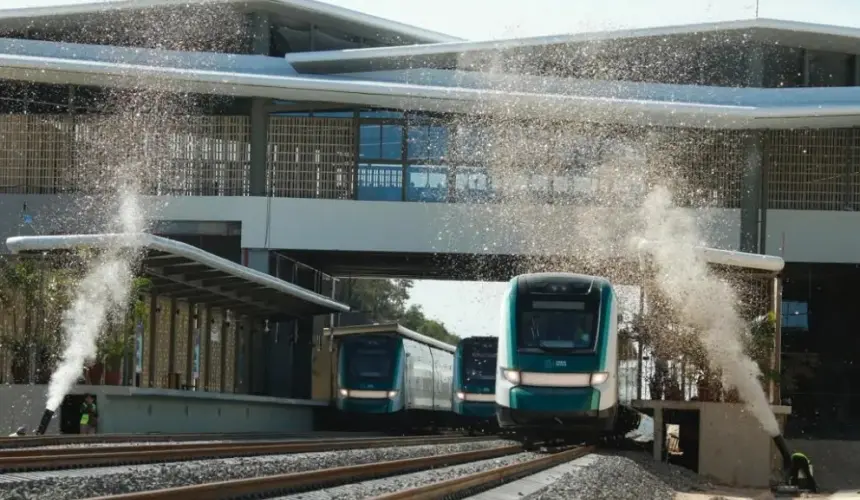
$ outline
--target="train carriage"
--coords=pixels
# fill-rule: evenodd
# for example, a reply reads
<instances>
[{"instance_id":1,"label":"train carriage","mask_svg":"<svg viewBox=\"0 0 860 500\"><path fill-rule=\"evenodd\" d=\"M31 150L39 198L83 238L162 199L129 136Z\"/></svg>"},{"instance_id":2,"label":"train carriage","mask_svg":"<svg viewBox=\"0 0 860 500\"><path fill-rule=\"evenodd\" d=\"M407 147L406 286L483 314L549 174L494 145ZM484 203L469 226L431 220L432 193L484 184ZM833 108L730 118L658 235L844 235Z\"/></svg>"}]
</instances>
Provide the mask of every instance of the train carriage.
<instances>
[{"instance_id":1,"label":"train carriage","mask_svg":"<svg viewBox=\"0 0 860 500\"><path fill-rule=\"evenodd\" d=\"M638 424L638 414L619 405L618 382L618 323L619 317L616 294L610 283L603 278L566 273L537 273L518 276L511 280L503 302L501 331L498 346L498 368L495 395L497 420L503 429L538 438L572 437L593 438L626 433Z\"/></svg>"},{"instance_id":2,"label":"train carriage","mask_svg":"<svg viewBox=\"0 0 860 500\"><path fill-rule=\"evenodd\" d=\"M497 370L498 337L466 337L458 343L454 358L453 391L453 411L457 416L458 424L470 431L490 430L496 427L495 404L495 382Z\"/></svg>"},{"instance_id":3,"label":"train carriage","mask_svg":"<svg viewBox=\"0 0 860 500\"><path fill-rule=\"evenodd\" d=\"M407 329L398 324L374 324L336 328L325 334L336 356L332 377L334 405L345 423L359 423L361 427L375 426L386 429L446 426L452 421L452 397L453 355L455 347Z\"/></svg>"}]
</instances>

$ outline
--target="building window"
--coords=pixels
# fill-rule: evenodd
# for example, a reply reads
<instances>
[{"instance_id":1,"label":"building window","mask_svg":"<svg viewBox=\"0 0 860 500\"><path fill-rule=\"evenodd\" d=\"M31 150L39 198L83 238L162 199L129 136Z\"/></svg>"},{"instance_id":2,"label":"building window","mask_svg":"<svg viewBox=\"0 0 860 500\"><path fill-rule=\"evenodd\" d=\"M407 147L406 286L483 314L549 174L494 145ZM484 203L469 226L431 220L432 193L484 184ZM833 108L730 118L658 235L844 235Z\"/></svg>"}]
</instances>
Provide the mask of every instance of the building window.
<instances>
[{"instance_id":1,"label":"building window","mask_svg":"<svg viewBox=\"0 0 860 500\"><path fill-rule=\"evenodd\" d=\"M362 160L371 161L380 159L389 160L400 160L402 157L402 141L403 129L401 125L389 124L362 124L360 127L360 138L359 155Z\"/></svg>"},{"instance_id":2,"label":"building window","mask_svg":"<svg viewBox=\"0 0 860 500\"><path fill-rule=\"evenodd\" d=\"M808 303L801 301L784 301L782 305L782 329L793 331L808 331L809 327L808 310Z\"/></svg>"},{"instance_id":3,"label":"building window","mask_svg":"<svg viewBox=\"0 0 860 500\"><path fill-rule=\"evenodd\" d=\"M358 171L358 200L369 201L403 201L402 180L402 165L396 164L360 164Z\"/></svg>"},{"instance_id":4,"label":"building window","mask_svg":"<svg viewBox=\"0 0 860 500\"><path fill-rule=\"evenodd\" d=\"M803 55L801 50L789 47L775 45L766 48L764 55L765 59L764 68L764 80L763 84L765 88L782 88L799 87L803 85Z\"/></svg>"},{"instance_id":5,"label":"building window","mask_svg":"<svg viewBox=\"0 0 860 500\"><path fill-rule=\"evenodd\" d=\"M853 75L853 60L850 55L841 53L818 51L809 51L809 87L827 87L848 86L852 85Z\"/></svg>"}]
</instances>

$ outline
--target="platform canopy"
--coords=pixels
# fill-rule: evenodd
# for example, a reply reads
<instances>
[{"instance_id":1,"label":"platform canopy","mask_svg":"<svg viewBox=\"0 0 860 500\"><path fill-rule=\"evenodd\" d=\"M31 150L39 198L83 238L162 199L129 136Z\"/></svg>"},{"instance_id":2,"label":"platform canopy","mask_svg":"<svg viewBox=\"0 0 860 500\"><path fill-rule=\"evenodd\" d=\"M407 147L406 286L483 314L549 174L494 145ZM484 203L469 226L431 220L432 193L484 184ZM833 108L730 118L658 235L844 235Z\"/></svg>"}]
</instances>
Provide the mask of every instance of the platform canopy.
<instances>
[{"instance_id":1,"label":"platform canopy","mask_svg":"<svg viewBox=\"0 0 860 500\"><path fill-rule=\"evenodd\" d=\"M5 245L16 254L51 252L63 252L86 248L100 250L140 249L143 253L140 269L141 274L151 279L154 294L170 296L200 304L229 309L237 313L272 319L309 316L350 311L349 306L285 281L230 261L188 244L149 234L88 234L80 235L22 236L8 238Z\"/></svg>"}]
</instances>

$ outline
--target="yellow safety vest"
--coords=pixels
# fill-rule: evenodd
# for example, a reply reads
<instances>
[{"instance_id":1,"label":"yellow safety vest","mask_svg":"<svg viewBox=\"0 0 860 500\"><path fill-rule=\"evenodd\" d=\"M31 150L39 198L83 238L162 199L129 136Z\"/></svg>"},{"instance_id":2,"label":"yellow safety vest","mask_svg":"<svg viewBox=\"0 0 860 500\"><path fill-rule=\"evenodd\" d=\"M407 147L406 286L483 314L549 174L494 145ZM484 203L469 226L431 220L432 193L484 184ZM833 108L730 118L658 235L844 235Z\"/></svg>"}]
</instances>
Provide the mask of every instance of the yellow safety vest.
<instances>
[{"instance_id":1,"label":"yellow safety vest","mask_svg":"<svg viewBox=\"0 0 860 500\"><path fill-rule=\"evenodd\" d=\"M88 425L90 419L90 415L89 412L84 412L81 417L80 424L81 425ZM93 410L96 410L96 406L97 405L93 404ZM86 405L83 405L81 409L86 408Z\"/></svg>"}]
</instances>

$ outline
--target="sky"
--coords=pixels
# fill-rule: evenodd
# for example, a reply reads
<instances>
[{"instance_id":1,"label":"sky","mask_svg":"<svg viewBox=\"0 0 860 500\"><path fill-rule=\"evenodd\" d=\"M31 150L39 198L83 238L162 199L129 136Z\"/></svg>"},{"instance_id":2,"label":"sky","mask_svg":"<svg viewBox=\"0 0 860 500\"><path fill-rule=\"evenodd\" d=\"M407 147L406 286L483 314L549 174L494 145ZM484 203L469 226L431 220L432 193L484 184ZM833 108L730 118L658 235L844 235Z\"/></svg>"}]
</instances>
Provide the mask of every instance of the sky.
<instances>
[{"instance_id":1,"label":"sky","mask_svg":"<svg viewBox=\"0 0 860 500\"><path fill-rule=\"evenodd\" d=\"M763 17L860 28L860 1L850 0L730 0L429 0L322 0L328 3L470 40L484 40L630 28L637 28L747 19ZM417 281L410 302L421 305L427 315L441 321L460 336L495 335L499 324L500 301L505 287L504 283L486 283ZM65 4L93 3L99 0L0 0L0 9L53 6Z\"/></svg>"}]
</instances>

